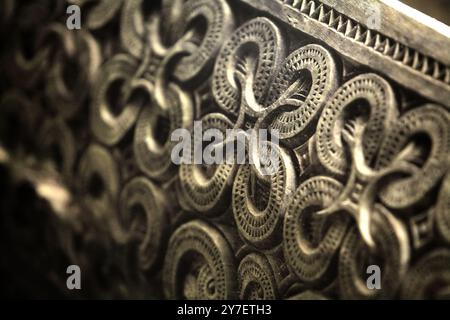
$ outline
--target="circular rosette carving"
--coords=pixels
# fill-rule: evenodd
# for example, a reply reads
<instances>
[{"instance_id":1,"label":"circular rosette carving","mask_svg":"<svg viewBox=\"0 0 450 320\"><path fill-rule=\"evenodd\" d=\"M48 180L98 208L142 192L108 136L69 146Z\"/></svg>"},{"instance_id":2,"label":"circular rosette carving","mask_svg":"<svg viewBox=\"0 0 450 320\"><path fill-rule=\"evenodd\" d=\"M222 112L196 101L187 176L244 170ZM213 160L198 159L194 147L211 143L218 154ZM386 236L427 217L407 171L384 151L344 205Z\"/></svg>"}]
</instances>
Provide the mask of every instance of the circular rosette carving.
<instances>
[{"instance_id":1,"label":"circular rosette carving","mask_svg":"<svg viewBox=\"0 0 450 320\"><path fill-rule=\"evenodd\" d=\"M389 128L397 114L396 103L394 93L388 82L379 76L374 74L363 74L347 82L341 86L324 108L318 124L316 132L317 136L316 143L318 158L323 165L332 172L340 175L344 174L348 166L348 161L343 143L343 133L345 128L351 123L355 123L364 125L364 130L362 140L363 150L366 163L370 164L377 152L387 128Z\"/></svg>"},{"instance_id":2,"label":"circular rosette carving","mask_svg":"<svg viewBox=\"0 0 450 320\"><path fill-rule=\"evenodd\" d=\"M206 164L203 160L203 164L193 164L195 159L195 148L203 145L202 137L207 132L213 130L222 135L224 140L226 137L226 130L233 129L233 124L226 116L216 113L212 113L202 118L202 135L192 135L193 149L191 145L190 152L191 152L190 163L181 165L179 173L181 189L184 195L184 200L189 208L208 215L217 215L223 212L222 208L230 203L229 195L232 183L235 176L237 166L235 162L220 161L220 163ZM225 147L219 149L215 152L222 152L222 157L225 161ZM212 147L210 146L201 149L202 154L206 153L206 148ZM220 143L220 141L214 141L214 143Z\"/></svg>"},{"instance_id":3,"label":"circular rosette carving","mask_svg":"<svg viewBox=\"0 0 450 320\"><path fill-rule=\"evenodd\" d=\"M360 235L356 226L351 227L345 238L339 254L338 279L342 299L388 299L394 297L406 271L409 262L410 252L408 236L407 232L403 224L399 221L388 211L380 205L376 205L371 226L371 233L376 244L375 251L371 251L365 244ZM378 265L381 271L380 280L381 289L377 290L369 289L367 285L367 281L370 274L366 273L369 265Z\"/></svg>"},{"instance_id":4,"label":"circular rosette carving","mask_svg":"<svg viewBox=\"0 0 450 320\"><path fill-rule=\"evenodd\" d=\"M269 97L271 105L267 110L268 118L263 120L264 122L271 121L269 125L270 129L277 130L281 140L290 140L298 138L300 133L304 142L304 130L315 124L325 103L329 101L330 97L334 92L337 86L338 80L336 65L330 53L324 48L318 45L312 44L301 48L295 51L287 57L277 76L271 89ZM278 110L283 110L281 114L275 115ZM289 109L289 111L283 111Z\"/></svg>"},{"instance_id":5,"label":"circular rosette carving","mask_svg":"<svg viewBox=\"0 0 450 320\"><path fill-rule=\"evenodd\" d=\"M238 267L238 279L239 283L240 299L245 300L272 300L278 298L278 292L277 281L274 270L267 257L261 254L251 253L243 258Z\"/></svg>"},{"instance_id":6,"label":"circular rosette carving","mask_svg":"<svg viewBox=\"0 0 450 320\"><path fill-rule=\"evenodd\" d=\"M440 189L436 206L436 225L442 237L446 242L450 244L450 170L446 175L444 179Z\"/></svg>"},{"instance_id":7,"label":"circular rosette carving","mask_svg":"<svg viewBox=\"0 0 450 320\"><path fill-rule=\"evenodd\" d=\"M146 178L142 177L137 177L126 184L120 195L120 211L119 220L128 240L133 243L137 243L138 247L137 257L139 267L143 270L147 270L153 267L158 260L159 260L166 230L168 226L168 214L163 194L161 190Z\"/></svg>"},{"instance_id":8,"label":"circular rosette carving","mask_svg":"<svg viewBox=\"0 0 450 320\"><path fill-rule=\"evenodd\" d=\"M216 102L222 109L235 115L239 113L241 93L252 107L255 104L264 105L269 89L273 82L274 77L285 54L284 46L280 32L277 26L267 18L256 18L249 21L237 29L225 43L222 48L215 63L212 82L212 92ZM248 113L253 109L249 108Z\"/></svg>"},{"instance_id":9,"label":"circular rosette carving","mask_svg":"<svg viewBox=\"0 0 450 320\"><path fill-rule=\"evenodd\" d=\"M283 239L284 254L288 264L294 272L302 281L310 283L324 282L324 281L330 270L333 261L336 257L340 246L344 238L350 221L349 216L339 212L331 216L325 217L317 215L317 211L328 207L336 200L343 188L339 182L331 178L323 177L318 176L310 179L301 184L295 193L288 207L284 222Z\"/></svg>"},{"instance_id":10,"label":"circular rosette carving","mask_svg":"<svg viewBox=\"0 0 450 320\"><path fill-rule=\"evenodd\" d=\"M46 122L43 126L39 134L39 141L40 145L45 152L49 154L57 170L62 173L64 177L68 180L72 178L72 177L76 154L76 146L72 131L62 119L55 119Z\"/></svg>"},{"instance_id":11,"label":"circular rosette carving","mask_svg":"<svg viewBox=\"0 0 450 320\"><path fill-rule=\"evenodd\" d=\"M96 218L103 220L109 220L114 211L115 203L119 188L119 171L116 163L109 151L105 148L99 145L90 145L87 149L80 160L79 168L80 190L83 201L87 208L89 208Z\"/></svg>"},{"instance_id":12,"label":"circular rosette carving","mask_svg":"<svg viewBox=\"0 0 450 320\"><path fill-rule=\"evenodd\" d=\"M411 164L411 173L392 181L384 186L380 192L380 197L384 203L390 207L399 209L409 207L425 197L428 192L435 186L449 168L450 136L450 123L448 115L445 110L436 105L429 104L407 112L398 120L386 136L380 149L377 166L383 168L400 163L406 163Z\"/></svg>"},{"instance_id":13,"label":"circular rosette carving","mask_svg":"<svg viewBox=\"0 0 450 320\"><path fill-rule=\"evenodd\" d=\"M143 105L149 101L153 87L151 83L145 79L137 79L133 77L138 67L138 62L130 56L121 54L116 56L104 64L99 74L98 81L93 87L92 102L90 112L90 123L91 129L95 137L101 142L108 145L113 145L119 142L131 128L135 122Z\"/></svg>"},{"instance_id":14,"label":"circular rosette carving","mask_svg":"<svg viewBox=\"0 0 450 320\"><path fill-rule=\"evenodd\" d=\"M124 0L116 0L112 1L108 0L69 0L69 3L75 4L83 7L87 5L87 4L91 6L88 11L86 20L86 24L88 28L93 30L101 28L110 22L116 15L119 11L123 4ZM131 1L126 2L135 2L135 0Z\"/></svg>"},{"instance_id":15,"label":"circular rosette carving","mask_svg":"<svg viewBox=\"0 0 450 320\"><path fill-rule=\"evenodd\" d=\"M232 250L224 237L220 231L204 222L197 220L185 224L178 228L170 238L169 244L164 264L163 275L165 294L167 298L178 299L184 298L189 299L207 299L216 300L231 299L236 298L236 267Z\"/></svg>"},{"instance_id":16,"label":"circular rosette carving","mask_svg":"<svg viewBox=\"0 0 450 320\"><path fill-rule=\"evenodd\" d=\"M56 48L49 53L50 65L47 75L46 88L46 94L50 101L50 105L56 110L61 117L68 118L76 114L83 106L88 96L90 88L94 81L101 62L100 50L97 41L88 32L81 30L74 32L70 31L63 24L53 24L46 29L42 39L49 41L52 39L57 39L56 43L61 43Z\"/></svg>"},{"instance_id":17,"label":"circular rosette carving","mask_svg":"<svg viewBox=\"0 0 450 320\"><path fill-rule=\"evenodd\" d=\"M187 41L196 45L195 49L187 55L181 58L174 70L174 74L180 81L185 82L193 79L200 75L202 71L211 66L212 58L215 57L221 46L232 31L234 27L232 12L226 0L188 0L183 6L184 17L182 30L186 33L192 33Z\"/></svg>"},{"instance_id":18,"label":"circular rosette carving","mask_svg":"<svg viewBox=\"0 0 450 320\"><path fill-rule=\"evenodd\" d=\"M419 300L432 299L450 299L450 251L447 249L438 249L427 254L423 257L414 265L410 269L404 279L401 292L401 298L410 300L415 299Z\"/></svg>"},{"instance_id":19,"label":"circular rosette carving","mask_svg":"<svg viewBox=\"0 0 450 320\"><path fill-rule=\"evenodd\" d=\"M136 126L133 145L135 158L139 169L152 178L160 180L166 180L174 174L174 165L171 158L172 149L176 146L177 142L172 140L170 136L176 129L190 129L193 121L193 104L191 96L176 85L172 83L168 86L166 94L167 109L159 107L153 100L151 106L146 106L142 111L138 119Z\"/></svg>"},{"instance_id":20,"label":"circular rosette carving","mask_svg":"<svg viewBox=\"0 0 450 320\"><path fill-rule=\"evenodd\" d=\"M267 141L262 144L261 152L264 148L266 153L274 160L271 174L261 175L254 164L245 164L240 167L233 185L232 200L232 207L235 220L240 235L247 241L260 248L274 247L280 241L281 226L289 197L295 188L295 171L289 155L280 147Z\"/></svg>"}]
</instances>

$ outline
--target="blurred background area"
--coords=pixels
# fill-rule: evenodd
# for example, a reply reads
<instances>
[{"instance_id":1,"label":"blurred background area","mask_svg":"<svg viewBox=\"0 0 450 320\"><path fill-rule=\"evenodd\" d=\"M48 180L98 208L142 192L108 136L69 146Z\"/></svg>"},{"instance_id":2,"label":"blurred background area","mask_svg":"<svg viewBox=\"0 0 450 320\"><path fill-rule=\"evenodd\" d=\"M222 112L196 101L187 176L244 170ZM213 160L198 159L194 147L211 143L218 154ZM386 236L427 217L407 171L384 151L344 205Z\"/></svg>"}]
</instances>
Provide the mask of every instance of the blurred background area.
<instances>
[{"instance_id":1,"label":"blurred background area","mask_svg":"<svg viewBox=\"0 0 450 320\"><path fill-rule=\"evenodd\" d=\"M430 16L450 26L450 0L402 0L402 2Z\"/></svg>"}]
</instances>

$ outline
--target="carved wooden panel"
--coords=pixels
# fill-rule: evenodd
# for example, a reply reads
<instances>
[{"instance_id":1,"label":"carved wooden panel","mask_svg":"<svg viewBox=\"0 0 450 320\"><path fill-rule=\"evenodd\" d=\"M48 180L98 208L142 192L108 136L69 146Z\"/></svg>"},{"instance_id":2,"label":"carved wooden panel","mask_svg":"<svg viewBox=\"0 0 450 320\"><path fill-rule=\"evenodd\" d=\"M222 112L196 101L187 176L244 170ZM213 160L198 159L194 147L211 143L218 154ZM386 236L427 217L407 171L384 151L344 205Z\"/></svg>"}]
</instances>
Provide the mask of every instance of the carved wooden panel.
<instances>
[{"instance_id":1,"label":"carved wooden panel","mask_svg":"<svg viewBox=\"0 0 450 320\"><path fill-rule=\"evenodd\" d=\"M8 127L3 145L20 164L29 156L47 160L73 198L61 211L53 207L58 248L68 260L90 274L89 294L97 297L203 299L305 299L450 298L450 27L426 24L381 1L291 0L163 0L160 5L141 0L99 1L69 0L69 4L80 5L83 16L81 30L67 30L65 10L68 4L48 0L35 3L10 1L3 2L2 36L11 39L11 47L1 55L5 78L1 84L1 113L18 119L20 125ZM201 121L203 130L253 129L279 133L279 145L266 142L280 165L271 176L262 176L258 168L250 163L174 164L170 156L177 143L170 136L176 129L194 130L194 121ZM381 267L381 290L367 288L367 266ZM15 20L33 11L34 19ZM26 179L38 183L22 172Z\"/></svg>"}]
</instances>

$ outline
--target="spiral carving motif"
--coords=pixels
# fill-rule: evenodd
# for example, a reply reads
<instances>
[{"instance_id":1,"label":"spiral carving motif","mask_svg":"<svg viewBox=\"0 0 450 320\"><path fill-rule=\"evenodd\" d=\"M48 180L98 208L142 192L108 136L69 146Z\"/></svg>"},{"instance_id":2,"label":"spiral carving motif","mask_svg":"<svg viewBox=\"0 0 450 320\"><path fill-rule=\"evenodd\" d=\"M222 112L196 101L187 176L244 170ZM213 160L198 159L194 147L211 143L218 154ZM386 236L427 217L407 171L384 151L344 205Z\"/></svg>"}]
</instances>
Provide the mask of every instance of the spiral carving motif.
<instances>
[{"instance_id":1,"label":"spiral carving motif","mask_svg":"<svg viewBox=\"0 0 450 320\"><path fill-rule=\"evenodd\" d=\"M236 164L221 163L216 165L186 164L181 165L179 173L181 188L184 194L189 207L200 212L212 215L217 215L221 213L220 210L226 203L236 171ZM219 130L220 133L225 134L227 129L232 129L233 125L231 121L223 114L213 113L206 116L202 119L202 126L203 130ZM199 145L202 141L195 141L199 137L193 136L194 145ZM191 159L194 159L195 150L191 149Z\"/></svg>"},{"instance_id":2,"label":"spiral carving motif","mask_svg":"<svg viewBox=\"0 0 450 320\"><path fill-rule=\"evenodd\" d=\"M168 90L168 100L171 107L166 110L158 106L154 100L152 100L154 104L143 109L136 124L133 144L134 148L134 152L138 166L142 171L151 177L157 179L166 179L174 175L174 166L171 160L171 152L176 143L170 139L171 132L179 128L188 129L192 126L193 116L193 108L190 95L174 84L171 84Z\"/></svg>"},{"instance_id":3,"label":"spiral carving motif","mask_svg":"<svg viewBox=\"0 0 450 320\"><path fill-rule=\"evenodd\" d=\"M215 56L228 35L233 29L233 17L228 3L224 0L189 0L184 5L184 9L187 14L183 22L183 28L186 32L190 31L193 33L191 41L195 43L199 42L198 47L193 50L190 54L182 58L174 71L174 75L181 81L185 82L199 76L204 68L211 64L213 57ZM202 19L206 20L206 30L195 30L195 26L198 27L200 26L194 22ZM192 25L194 25L194 30L187 30ZM204 34L202 38L199 38L199 34Z\"/></svg>"},{"instance_id":4,"label":"spiral carving motif","mask_svg":"<svg viewBox=\"0 0 450 320\"><path fill-rule=\"evenodd\" d=\"M297 137L300 133L304 134L309 127L317 120L324 105L330 98L337 86L338 81L337 68L331 54L324 48L318 45L307 45L291 53L286 59L277 76L271 89L269 97L273 100L276 99L267 111L266 114L274 110L285 108L296 108L292 111L286 111L275 117L270 125L270 129L278 131L280 139L285 140L291 139Z\"/></svg>"},{"instance_id":5,"label":"spiral carving motif","mask_svg":"<svg viewBox=\"0 0 450 320\"><path fill-rule=\"evenodd\" d=\"M389 206L396 208L403 208L411 205L422 199L445 173L449 166L450 139L449 122L448 114L438 106L432 105L426 105L410 111L405 114L395 123L383 142L378 160L378 166L383 167L394 161L406 161L418 167L411 175L387 185L380 193L381 200Z\"/></svg>"},{"instance_id":6,"label":"spiral carving motif","mask_svg":"<svg viewBox=\"0 0 450 320\"><path fill-rule=\"evenodd\" d=\"M236 293L235 283L236 269L232 250L223 236L218 230L206 223L197 220L189 222L177 229L171 237L166 255L164 267L164 276L165 288L167 297L174 298L183 298L200 299L204 298L217 299L231 299L235 297Z\"/></svg>"},{"instance_id":7,"label":"spiral carving motif","mask_svg":"<svg viewBox=\"0 0 450 320\"><path fill-rule=\"evenodd\" d=\"M344 147L342 140L342 131L346 123L351 120L368 122L365 127L363 144L364 150L364 155L367 162L372 161L380 144L386 129L389 128L397 113L394 93L387 81L376 75L372 74L367 74L356 77L346 83L338 89L329 103L325 106L317 127L317 151L320 162L333 173L339 174L343 174L347 168Z\"/></svg>"},{"instance_id":8,"label":"spiral carving motif","mask_svg":"<svg viewBox=\"0 0 450 320\"><path fill-rule=\"evenodd\" d=\"M51 106L63 117L68 118L81 111L89 92L89 86L94 83L101 62L99 58L99 46L90 33L81 31L77 34L72 34L61 24L51 24L41 36L43 42L47 39L51 39L56 36L57 41L62 43L60 46L56 46L56 50L49 50L49 55L52 62L47 73L46 88L46 93L52 103ZM75 73L75 70L79 70L81 64L84 64L83 69ZM85 55L80 55L80 52L85 52Z\"/></svg>"},{"instance_id":9,"label":"spiral carving motif","mask_svg":"<svg viewBox=\"0 0 450 320\"><path fill-rule=\"evenodd\" d=\"M332 217L326 218L315 215L315 212L331 204L337 197L342 190L342 185L334 179L319 176L310 179L304 182L296 191L288 207L284 223L283 242L284 251L287 261L299 278L303 281L315 283L322 280L331 267L332 259L336 257L339 248L346 233L349 222L349 218L342 214Z\"/></svg>"},{"instance_id":10,"label":"spiral carving motif","mask_svg":"<svg viewBox=\"0 0 450 320\"><path fill-rule=\"evenodd\" d=\"M295 184L295 178L293 166L290 157L285 151L280 148L268 143L268 147L272 150L279 160L278 170L270 176L261 178L252 170L252 165L242 165L238 172L233 186L232 205L235 220L240 234L248 241L258 247L265 248L272 247L279 242L281 226L286 208L285 204L289 196L293 191ZM259 197L260 203L255 200ZM268 190L264 192L264 187ZM257 187L259 183L261 188ZM253 189L250 194L250 188Z\"/></svg>"},{"instance_id":11,"label":"spiral carving motif","mask_svg":"<svg viewBox=\"0 0 450 320\"><path fill-rule=\"evenodd\" d=\"M101 74L99 76L99 82L94 86L93 101L91 108L91 116L90 118L92 131L99 141L111 145L119 142L135 122L142 107L149 98L152 90L152 84L144 79L136 79L132 77L137 68L137 62L133 59L126 55L118 55L103 65Z\"/></svg>"},{"instance_id":12,"label":"spiral carving motif","mask_svg":"<svg viewBox=\"0 0 450 320\"><path fill-rule=\"evenodd\" d=\"M240 263L238 269L238 273L240 290L240 298L244 300L253 299L269 300L278 298L277 280L273 268L266 257L262 255L252 253L246 256Z\"/></svg>"},{"instance_id":13,"label":"spiral carving motif","mask_svg":"<svg viewBox=\"0 0 450 320\"><path fill-rule=\"evenodd\" d=\"M162 191L150 181L143 177L137 177L130 181L122 190L120 196L120 221L128 236L129 242L138 242L138 257L139 265L144 271L154 266L160 256L164 241L163 236L167 231L169 222L167 208Z\"/></svg>"},{"instance_id":14,"label":"spiral carving motif","mask_svg":"<svg viewBox=\"0 0 450 320\"><path fill-rule=\"evenodd\" d=\"M343 299L384 299L393 298L399 287L401 280L405 275L410 256L410 249L408 245L408 237L404 225L388 211L381 206L377 206L375 213L372 235L373 233L377 246L377 252L372 252L368 250L358 233L356 228L351 228L345 238L339 253L339 285ZM381 290L372 290L367 287L366 283L367 279L360 277L369 265L379 265L383 271L381 279ZM377 257L391 257L383 261L377 260Z\"/></svg>"},{"instance_id":15,"label":"spiral carving motif","mask_svg":"<svg viewBox=\"0 0 450 320\"><path fill-rule=\"evenodd\" d=\"M444 42L441 52L411 39L411 33L399 24L393 32L388 25L372 31L356 12L341 13L342 6L361 8L360 3L313 0L121 0L13 1L0 2L0 33L11 46L1 52L0 107L0 165L11 171L11 186L26 181L52 212L46 231L53 229L60 244L49 244L44 256L63 257L62 262L82 265L84 293L99 297L201 299L420 299L449 298L450 192L450 71ZM33 239L35 230L45 223L40 205L28 230L9 206L23 207L8 187L1 189L0 202L8 235L24 234ZM81 30L70 30L68 5L81 7ZM381 289L370 289L368 267L379 267ZM392 20L391 9L384 11L383 22ZM49 271L52 278L62 269L60 264ZM229 146L236 147L232 159L227 159Z\"/></svg>"},{"instance_id":16,"label":"spiral carving motif","mask_svg":"<svg viewBox=\"0 0 450 320\"><path fill-rule=\"evenodd\" d=\"M240 104L240 89L233 72L238 66L240 62L248 63L250 68L249 73L254 74L250 82L254 97L258 103L264 104L265 102L268 90L284 55L284 46L281 40L281 34L277 26L272 22L265 18L256 18L239 27L225 43L220 51L215 64L212 83L212 92L218 105L226 112L237 115Z\"/></svg>"}]
</instances>

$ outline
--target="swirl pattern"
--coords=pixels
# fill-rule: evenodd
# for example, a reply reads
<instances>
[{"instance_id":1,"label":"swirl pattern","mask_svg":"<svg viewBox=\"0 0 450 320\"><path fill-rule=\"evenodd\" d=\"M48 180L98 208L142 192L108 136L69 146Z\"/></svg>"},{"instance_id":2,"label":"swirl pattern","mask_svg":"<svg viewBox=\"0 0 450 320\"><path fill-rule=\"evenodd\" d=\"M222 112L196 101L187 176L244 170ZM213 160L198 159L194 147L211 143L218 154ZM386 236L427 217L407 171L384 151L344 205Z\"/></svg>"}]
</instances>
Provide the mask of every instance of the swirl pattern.
<instances>
[{"instance_id":1,"label":"swirl pattern","mask_svg":"<svg viewBox=\"0 0 450 320\"><path fill-rule=\"evenodd\" d=\"M171 159L171 152L176 143L170 139L170 133L179 128L188 129L192 126L193 118L193 111L192 98L180 88L172 83L169 88L169 102L172 107L167 110L162 109L155 103L151 106L144 108L141 113L136 124L133 146L134 146L134 152L138 166L144 173L153 178L158 179L166 179L174 175L173 166Z\"/></svg>"},{"instance_id":2,"label":"swirl pattern","mask_svg":"<svg viewBox=\"0 0 450 320\"><path fill-rule=\"evenodd\" d=\"M199 76L204 68L211 64L213 56L215 56L228 35L233 30L233 18L231 14L231 9L225 0L204 0L200 1L194 0L186 1L185 9L188 14L184 21L184 29L188 31L189 26L196 25L194 22L200 20L206 20L206 30L197 30L190 31L193 33L191 41L195 43L199 42L198 47L193 50L190 54L182 58L174 71L174 75L181 81L185 82ZM199 38L199 33L204 36ZM198 28L202 24L197 24Z\"/></svg>"},{"instance_id":3,"label":"swirl pattern","mask_svg":"<svg viewBox=\"0 0 450 320\"><path fill-rule=\"evenodd\" d=\"M377 162L378 166L383 167L396 160L409 162L418 167L412 175L389 184L381 191L380 196L383 202L387 205L394 208L405 208L419 201L442 177L449 166L450 134L448 123L448 114L439 107L434 105L426 105L408 112L399 119L387 135L380 149L380 155Z\"/></svg>"},{"instance_id":4,"label":"swirl pattern","mask_svg":"<svg viewBox=\"0 0 450 320\"><path fill-rule=\"evenodd\" d=\"M120 141L135 122L142 107L149 98L150 93L153 85L144 79L134 79L131 77L136 70L137 66L137 62L133 59L125 55L118 55L109 61L102 67L102 71L99 77L99 82L94 86L93 101L91 108L91 116L90 118L92 131L98 140L106 144L112 145Z\"/></svg>"},{"instance_id":5,"label":"swirl pattern","mask_svg":"<svg viewBox=\"0 0 450 320\"><path fill-rule=\"evenodd\" d=\"M343 174L347 168L347 163L345 155L344 148L341 138L346 121L358 119L367 123L365 127L363 144L365 160L369 163L373 160L385 132L390 126L397 113L394 93L387 81L376 75L372 74L367 74L356 77L341 86L330 101L325 107L319 121L317 128L317 151L320 162L328 169L332 172L338 174Z\"/></svg>"},{"instance_id":6,"label":"swirl pattern","mask_svg":"<svg viewBox=\"0 0 450 320\"><path fill-rule=\"evenodd\" d=\"M292 111L286 111L275 117L270 125L270 129L279 131L280 140L287 140L296 137L301 133L303 134L314 121L317 120L324 105L330 98L337 86L338 79L337 72L337 68L331 55L325 48L313 44L307 45L295 51L288 56L285 61L271 88L271 92L269 96L272 100L276 99L267 112L288 106L296 109Z\"/></svg>"},{"instance_id":7,"label":"swirl pattern","mask_svg":"<svg viewBox=\"0 0 450 320\"><path fill-rule=\"evenodd\" d=\"M238 271L240 298L244 300L255 299L267 300L276 299L278 296L277 280L273 268L265 256L258 254L251 253L245 257L239 264Z\"/></svg>"},{"instance_id":8,"label":"swirl pattern","mask_svg":"<svg viewBox=\"0 0 450 320\"><path fill-rule=\"evenodd\" d=\"M342 14L337 1L305 0L147 0L68 0L12 1L0 1L0 33L8 45L0 56L0 171L2 186L0 193L0 233L8 250L3 251L11 276L24 257L37 257L38 273L47 275L63 294L69 294L62 268L75 263L83 269L83 287L79 297L148 299L153 298L184 299L449 299L450 193L450 69L440 51L428 52L437 42L419 48L402 26L383 25L381 30L370 30L356 13ZM69 5L81 6L80 30L71 30ZM370 289L370 270L379 270L381 290ZM16 284L26 284L21 274Z\"/></svg>"},{"instance_id":9,"label":"swirl pattern","mask_svg":"<svg viewBox=\"0 0 450 320\"><path fill-rule=\"evenodd\" d=\"M215 165L213 164L209 165L182 164L179 173L181 189L190 208L206 214L217 215L220 213L220 208L226 203L236 171L236 164L227 162ZM219 130L220 133L225 134L227 129L231 129L233 126L232 122L225 116L220 114L209 114L202 119L202 126L203 130ZM193 136L194 146L198 145L202 142L198 140L200 137ZM195 157L195 151L192 147L191 154L191 160Z\"/></svg>"},{"instance_id":10,"label":"swirl pattern","mask_svg":"<svg viewBox=\"0 0 450 320\"><path fill-rule=\"evenodd\" d=\"M284 47L281 41L281 35L279 30L276 25L266 18L256 18L246 23L237 29L230 38L226 41L218 55L214 69L212 84L212 92L218 105L225 111L233 114L237 114L240 105L239 100L239 86L233 74L232 70L236 70L238 63L238 57L242 60L249 59L252 61L258 60L257 66L253 65L254 78L252 84L255 100L261 104L265 102L267 91L284 56Z\"/></svg>"},{"instance_id":11,"label":"swirl pattern","mask_svg":"<svg viewBox=\"0 0 450 320\"><path fill-rule=\"evenodd\" d=\"M286 208L285 204L288 198L295 186L295 178L293 166L289 155L283 150L268 142L267 146L274 154L278 159L278 168L275 173L270 176L260 177L254 175L258 174L252 170L252 165L248 164L242 165L237 174L233 187L232 206L235 220L240 234L248 241L256 246L261 248L273 246L280 241L279 234L284 214ZM254 187L251 194L249 188L253 179ZM260 180L262 188L258 190L258 180ZM258 198L262 200L259 204L254 200ZM260 190L264 190L264 183L267 191L261 193Z\"/></svg>"},{"instance_id":12,"label":"swirl pattern","mask_svg":"<svg viewBox=\"0 0 450 320\"><path fill-rule=\"evenodd\" d=\"M174 298L188 298L199 299L207 297L217 299L231 299L235 297L236 289L234 286L236 277L233 254L229 245L225 239L218 230L201 221L191 221L177 229L170 239L165 261L164 270L164 278L167 297Z\"/></svg>"},{"instance_id":13,"label":"swirl pattern","mask_svg":"<svg viewBox=\"0 0 450 320\"><path fill-rule=\"evenodd\" d=\"M330 205L337 197L342 190L342 185L334 179L323 177L315 177L306 181L297 189L287 210L284 223L283 238L283 244L285 256L287 261L298 277L303 281L313 283L322 280L331 267L332 259L336 257L339 248L346 233L349 220L347 216L339 215L326 218L315 215L315 210L319 210Z\"/></svg>"},{"instance_id":14,"label":"swirl pattern","mask_svg":"<svg viewBox=\"0 0 450 320\"><path fill-rule=\"evenodd\" d=\"M120 197L120 221L122 226L126 231L129 241L138 242L138 261L141 269L146 270L153 267L160 256L163 245L163 236L168 227L167 205L164 202L164 198L161 191L150 181L143 177L137 177L127 183L121 192Z\"/></svg>"},{"instance_id":15,"label":"swirl pattern","mask_svg":"<svg viewBox=\"0 0 450 320\"><path fill-rule=\"evenodd\" d=\"M405 275L410 255L408 244L408 238L405 227L382 206L377 206L372 227L372 234L374 235L378 252L372 252L368 250L357 231L355 227L351 228L345 238L340 250L339 263L339 285L343 299L385 299L392 298L397 291L401 281ZM369 265L378 265L382 271L381 278L381 290L372 290L367 287L365 278L361 276ZM391 257L381 262L378 257Z\"/></svg>"}]
</instances>

